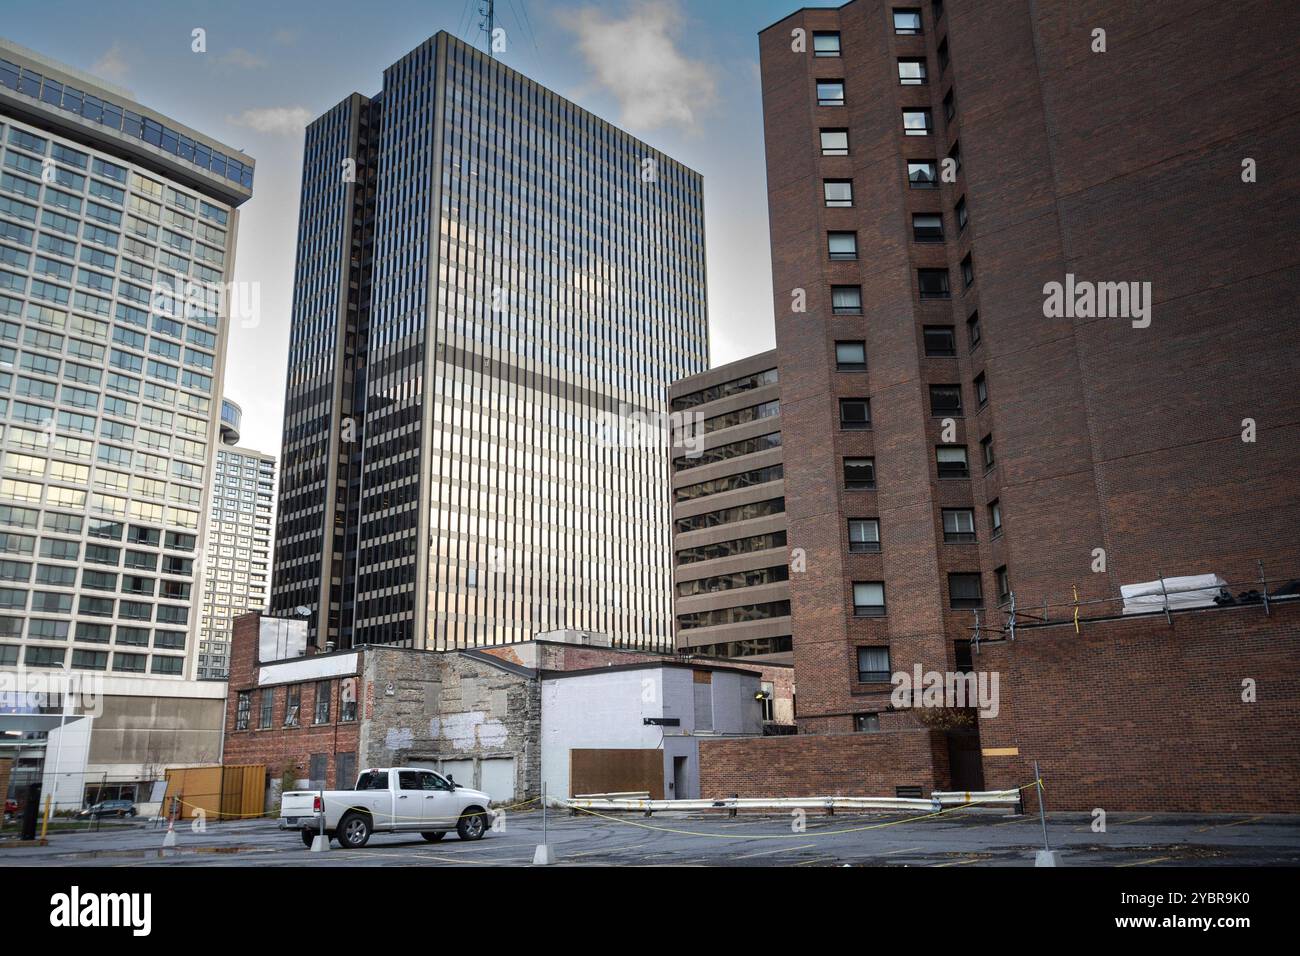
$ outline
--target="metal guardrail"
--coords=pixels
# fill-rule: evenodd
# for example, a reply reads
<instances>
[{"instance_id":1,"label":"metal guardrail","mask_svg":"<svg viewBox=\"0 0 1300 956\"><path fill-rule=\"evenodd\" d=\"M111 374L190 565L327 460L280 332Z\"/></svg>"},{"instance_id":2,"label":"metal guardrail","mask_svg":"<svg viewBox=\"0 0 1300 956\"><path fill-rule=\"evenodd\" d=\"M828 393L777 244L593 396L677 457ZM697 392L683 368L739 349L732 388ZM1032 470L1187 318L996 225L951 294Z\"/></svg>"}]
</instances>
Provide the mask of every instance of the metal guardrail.
<instances>
[{"instance_id":1,"label":"metal guardrail","mask_svg":"<svg viewBox=\"0 0 1300 956\"><path fill-rule=\"evenodd\" d=\"M1021 800L1019 789L975 792L934 792L930 798L864 797L726 798L713 800L616 798L612 796L593 796L551 801L551 806L573 810L626 811L649 813L658 811L761 810L787 811L797 809L831 812L877 810L932 812L949 806L976 805L1019 807Z\"/></svg>"}]
</instances>

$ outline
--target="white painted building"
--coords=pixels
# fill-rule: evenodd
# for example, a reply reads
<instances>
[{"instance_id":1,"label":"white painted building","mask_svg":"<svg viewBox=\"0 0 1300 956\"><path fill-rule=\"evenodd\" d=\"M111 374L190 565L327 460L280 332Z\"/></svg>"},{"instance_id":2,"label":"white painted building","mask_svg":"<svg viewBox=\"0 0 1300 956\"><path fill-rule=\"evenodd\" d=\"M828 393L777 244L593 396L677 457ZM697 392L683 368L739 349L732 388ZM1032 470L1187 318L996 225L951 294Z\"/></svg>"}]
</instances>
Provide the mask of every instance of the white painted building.
<instances>
[{"instance_id":1,"label":"white painted building","mask_svg":"<svg viewBox=\"0 0 1300 956\"><path fill-rule=\"evenodd\" d=\"M661 752L663 798L694 799L699 797L698 739L703 736L757 736L763 734L759 673L726 667L668 662L652 662L561 673L545 673L542 682L541 731L542 778L549 798L574 797L574 768L628 763L625 751L644 750ZM621 789L649 789L653 795L658 781L647 775ZM635 779L615 772L599 779ZM578 788L589 793L583 786L583 777L576 781Z\"/></svg>"}]
</instances>

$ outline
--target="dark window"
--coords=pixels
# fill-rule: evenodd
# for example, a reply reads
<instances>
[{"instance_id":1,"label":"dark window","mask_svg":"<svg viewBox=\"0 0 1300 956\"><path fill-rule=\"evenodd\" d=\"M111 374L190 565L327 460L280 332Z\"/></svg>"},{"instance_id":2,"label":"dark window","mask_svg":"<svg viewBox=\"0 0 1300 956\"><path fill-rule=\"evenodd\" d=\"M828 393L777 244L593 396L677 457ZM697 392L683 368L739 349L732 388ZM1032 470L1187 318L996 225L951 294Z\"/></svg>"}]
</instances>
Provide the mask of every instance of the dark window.
<instances>
[{"instance_id":1,"label":"dark window","mask_svg":"<svg viewBox=\"0 0 1300 956\"><path fill-rule=\"evenodd\" d=\"M829 107L842 107L845 103L845 92L843 80L819 80L816 85L818 102L818 106Z\"/></svg>"},{"instance_id":2,"label":"dark window","mask_svg":"<svg viewBox=\"0 0 1300 956\"><path fill-rule=\"evenodd\" d=\"M981 575L977 573L952 573L948 575L950 607L957 609L968 608L978 608L983 606Z\"/></svg>"},{"instance_id":3,"label":"dark window","mask_svg":"<svg viewBox=\"0 0 1300 956\"><path fill-rule=\"evenodd\" d=\"M389 790L389 770L376 770L363 773L357 778L355 789L359 791L364 790Z\"/></svg>"},{"instance_id":4,"label":"dark window","mask_svg":"<svg viewBox=\"0 0 1300 956\"><path fill-rule=\"evenodd\" d=\"M331 700L331 681L325 680L316 683L315 692L315 702L313 722L317 724L325 724L330 722Z\"/></svg>"},{"instance_id":5,"label":"dark window","mask_svg":"<svg viewBox=\"0 0 1300 956\"><path fill-rule=\"evenodd\" d=\"M955 115L955 102L954 91L950 89L944 97L943 101L943 105L946 121L951 122Z\"/></svg>"},{"instance_id":6,"label":"dark window","mask_svg":"<svg viewBox=\"0 0 1300 956\"><path fill-rule=\"evenodd\" d=\"M951 326L927 326L923 329L925 353L928 357L955 357L956 353L955 338L955 329Z\"/></svg>"},{"instance_id":7,"label":"dark window","mask_svg":"<svg viewBox=\"0 0 1300 956\"><path fill-rule=\"evenodd\" d=\"M853 186L851 180L824 180L824 199L827 207L851 207L853 203Z\"/></svg>"},{"instance_id":8,"label":"dark window","mask_svg":"<svg viewBox=\"0 0 1300 956\"><path fill-rule=\"evenodd\" d=\"M841 56L841 36L839 32L826 31L813 33L813 50L816 57L835 58Z\"/></svg>"},{"instance_id":9,"label":"dark window","mask_svg":"<svg viewBox=\"0 0 1300 956\"><path fill-rule=\"evenodd\" d=\"M356 757L355 752L341 752L335 754L335 789L344 790L352 790L356 782Z\"/></svg>"},{"instance_id":10,"label":"dark window","mask_svg":"<svg viewBox=\"0 0 1300 956\"><path fill-rule=\"evenodd\" d=\"M840 411L840 428L848 430L858 430L870 428L871 423L870 412L870 404L868 399L840 399L839 403Z\"/></svg>"},{"instance_id":11,"label":"dark window","mask_svg":"<svg viewBox=\"0 0 1300 956\"><path fill-rule=\"evenodd\" d=\"M345 677L340 682L340 722L354 722L357 718L357 677Z\"/></svg>"},{"instance_id":12,"label":"dark window","mask_svg":"<svg viewBox=\"0 0 1300 956\"><path fill-rule=\"evenodd\" d=\"M259 729L269 729L272 725L272 716L274 700L274 691L269 689L264 689L260 693Z\"/></svg>"},{"instance_id":13,"label":"dark window","mask_svg":"<svg viewBox=\"0 0 1300 956\"><path fill-rule=\"evenodd\" d=\"M926 62L924 58L899 58L898 63L898 73L900 85L924 85L927 81L927 75Z\"/></svg>"},{"instance_id":14,"label":"dark window","mask_svg":"<svg viewBox=\"0 0 1300 956\"><path fill-rule=\"evenodd\" d=\"M296 727L300 725L301 686L293 685L286 688L286 705L284 727Z\"/></svg>"},{"instance_id":15,"label":"dark window","mask_svg":"<svg viewBox=\"0 0 1300 956\"><path fill-rule=\"evenodd\" d=\"M973 509L961 508L959 509L942 509L942 518L945 543L970 543L976 540Z\"/></svg>"},{"instance_id":16,"label":"dark window","mask_svg":"<svg viewBox=\"0 0 1300 956\"><path fill-rule=\"evenodd\" d=\"M918 285L921 299L932 298L950 298L948 270L944 269L918 269Z\"/></svg>"},{"instance_id":17,"label":"dark window","mask_svg":"<svg viewBox=\"0 0 1300 956\"><path fill-rule=\"evenodd\" d=\"M874 459L870 458L845 458L844 463L844 473L846 490L869 490L875 488Z\"/></svg>"},{"instance_id":18,"label":"dark window","mask_svg":"<svg viewBox=\"0 0 1300 956\"><path fill-rule=\"evenodd\" d=\"M918 35L922 33L922 23L921 10L917 8L894 8L893 13L893 20L894 30L897 35Z\"/></svg>"},{"instance_id":19,"label":"dark window","mask_svg":"<svg viewBox=\"0 0 1300 956\"><path fill-rule=\"evenodd\" d=\"M974 380L975 389L979 408L984 408L988 402L988 391L986 378L984 373L980 373Z\"/></svg>"},{"instance_id":20,"label":"dark window","mask_svg":"<svg viewBox=\"0 0 1300 956\"><path fill-rule=\"evenodd\" d=\"M974 277L972 257L969 253L962 261L961 266L964 284L967 288L973 284Z\"/></svg>"},{"instance_id":21,"label":"dark window","mask_svg":"<svg viewBox=\"0 0 1300 956\"><path fill-rule=\"evenodd\" d=\"M860 341L837 341L836 346L836 366L838 371L866 371L867 365L865 343Z\"/></svg>"},{"instance_id":22,"label":"dark window","mask_svg":"<svg viewBox=\"0 0 1300 956\"><path fill-rule=\"evenodd\" d=\"M884 586L883 582L854 582L853 587L854 615L860 617L871 617L882 616L886 613L885 604Z\"/></svg>"},{"instance_id":23,"label":"dark window","mask_svg":"<svg viewBox=\"0 0 1300 956\"><path fill-rule=\"evenodd\" d=\"M251 707L251 694L248 692L239 692L237 696L236 721L234 729L237 731L243 731L248 730Z\"/></svg>"},{"instance_id":24,"label":"dark window","mask_svg":"<svg viewBox=\"0 0 1300 956\"><path fill-rule=\"evenodd\" d=\"M859 647L857 651L858 657L858 681L863 683L882 682L889 682L891 678L890 656L888 647Z\"/></svg>"},{"instance_id":25,"label":"dark window","mask_svg":"<svg viewBox=\"0 0 1300 956\"><path fill-rule=\"evenodd\" d=\"M938 59L940 66L941 73L948 68L950 59L948 43L946 37L940 43L937 49Z\"/></svg>"},{"instance_id":26,"label":"dark window","mask_svg":"<svg viewBox=\"0 0 1300 956\"><path fill-rule=\"evenodd\" d=\"M837 315L860 315L862 311L861 290L860 286L832 286L832 305L833 313Z\"/></svg>"},{"instance_id":27,"label":"dark window","mask_svg":"<svg viewBox=\"0 0 1300 956\"><path fill-rule=\"evenodd\" d=\"M929 386L932 416L962 415L962 399L960 385L932 385Z\"/></svg>"},{"instance_id":28,"label":"dark window","mask_svg":"<svg viewBox=\"0 0 1300 956\"><path fill-rule=\"evenodd\" d=\"M969 471L967 450L965 446L937 446L936 451L937 473L939 478L969 478Z\"/></svg>"},{"instance_id":29,"label":"dark window","mask_svg":"<svg viewBox=\"0 0 1300 956\"><path fill-rule=\"evenodd\" d=\"M932 160L909 160L907 164L909 187L914 189L927 188L938 188L938 176L936 163Z\"/></svg>"},{"instance_id":30,"label":"dark window","mask_svg":"<svg viewBox=\"0 0 1300 956\"><path fill-rule=\"evenodd\" d=\"M828 254L830 259L840 261L856 260L858 256L857 251L857 232L829 232L828 237Z\"/></svg>"},{"instance_id":31,"label":"dark window","mask_svg":"<svg viewBox=\"0 0 1300 956\"><path fill-rule=\"evenodd\" d=\"M936 22L940 20L943 16L944 10L944 5L943 0L933 0L932 4L933 16Z\"/></svg>"},{"instance_id":32,"label":"dark window","mask_svg":"<svg viewBox=\"0 0 1300 956\"><path fill-rule=\"evenodd\" d=\"M820 133L821 151L823 156L845 156L849 154L848 129L822 129Z\"/></svg>"},{"instance_id":33,"label":"dark window","mask_svg":"<svg viewBox=\"0 0 1300 956\"><path fill-rule=\"evenodd\" d=\"M953 172L960 172L962 165L960 143L954 143L948 154L948 158L953 161Z\"/></svg>"},{"instance_id":34,"label":"dark window","mask_svg":"<svg viewBox=\"0 0 1300 956\"><path fill-rule=\"evenodd\" d=\"M878 732L880 729L878 713L854 714L854 731L868 733Z\"/></svg>"},{"instance_id":35,"label":"dark window","mask_svg":"<svg viewBox=\"0 0 1300 956\"><path fill-rule=\"evenodd\" d=\"M1002 516L999 499L995 499L987 505L992 537L996 537L1001 534L1002 528Z\"/></svg>"},{"instance_id":36,"label":"dark window","mask_svg":"<svg viewBox=\"0 0 1300 956\"><path fill-rule=\"evenodd\" d=\"M875 553L881 550L878 519L870 518L848 519L849 553Z\"/></svg>"},{"instance_id":37,"label":"dark window","mask_svg":"<svg viewBox=\"0 0 1300 956\"><path fill-rule=\"evenodd\" d=\"M992 469L996 463L994 453L992 435L987 435L981 441L981 447L986 471Z\"/></svg>"},{"instance_id":38,"label":"dark window","mask_svg":"<svg viewBox=\"0 0 1300 956\"><path fill-rule=\"evenodd\" d=\"M904 134L910 136L920 136L929 135L933 130L931 113L929 109L907 108L902 110Z\"/></svg>"},{"instance_id":39,"label":"dark window","mask_svg":"<svg viewBox=\"0 0 1300 956\"><path fill-rule=\"evenodd\" d=\"M967 321L969 348L973 351L980 344L981 338L981 329L978 311L970 315Z\"/></svg>"},{"instance_id":40,"label":"dark window","mask_svg":"<svg viewBox=\"0 0 1300 956\"><path fill-rule=\"evenodd\" d=\"M943 221L941 214L925 213L916 213L912 215L913 235L915 241L925 243L942 242L944 238Z\"/></svg>"},{"instance_id":41,"label":"dark window","mask_svg":"<svg viewBox=\"0 0 1300 956\"><path fill-rule=\"evenodd\" d=\"M968 213L965 199L963 195L958 201L955 208L955 214L959 229L959 233L965 230L968 220Z\"/></svg>"},{"instance_id":42,"label":"dark window","mask_svg":"<svg viewBox=\"0 0 1300 956\"><path fill-rule=\"evenodd\" d=\"M1006 603L1010 598L1011 591L1008 572L1006 566L1000 566L995 572L999 598L999 603Z\"/></svg>"}]
</instances>

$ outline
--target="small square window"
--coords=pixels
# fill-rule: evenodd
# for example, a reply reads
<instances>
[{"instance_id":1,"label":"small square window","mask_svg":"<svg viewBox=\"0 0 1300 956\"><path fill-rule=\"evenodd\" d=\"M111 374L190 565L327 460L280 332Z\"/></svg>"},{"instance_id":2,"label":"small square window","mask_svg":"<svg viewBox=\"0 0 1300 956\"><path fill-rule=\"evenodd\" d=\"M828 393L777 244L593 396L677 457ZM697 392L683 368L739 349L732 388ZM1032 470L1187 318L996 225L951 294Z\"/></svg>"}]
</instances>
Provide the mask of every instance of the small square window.
<instances>
[{"instance_id":1,"label":"small square window","mask_svg":"<svg viewBox=\"0 0 1300 956\"><path fill-rule=\"evenodd\" d=\"M823 156L845 156L849 154L848 129L821 129L820 134L821 150Z\"/></svg>"},{"instance_id":2,"label":"small square window","mask_svg":"<svg viewBox=\"0 0 1300 956\"><path fill-rule=\"evenodd\" d=\"M928 135L933 131L931 113L929 109L906 108L902 112L904 134L910 136L923 136Z\"/></svg>"},{"instance_id":3,"label":"small square window","mask_svg":"<svg viewBox=\"0 0 1300 956\"><path fill-rule=\"evenodd\" d=\"M861 286L832 286L832 307L834 315L862 315Z\"/></svg>"},{"instance_id":4,"label":"small square window","mask_svg":"<svg viewBox=\"0 0 1300 956\"><path fill-rule=\"evenodd\" d=\"M875 488L874 458L846 458L843 463L845 484L846 490L871 490Z\"/></svg>"},{"instance_id":5,"label":"small square window","mask_svg":"<svg viewBox=\"0 0 1300 956\"><path fill-rule=\"evenodd\" d=\"M898 73L900 85L924 85L927 81L926 62L924 58L909 58L905 59L899 58L898 63Z\"/></svg>"},{"instance_id":6,"label":"small square window","mask_svg":"<svg viewBox=\"0 0 1300 956\"><path fill-rule=\"evenodd\" d=\"M857 238L856 232L829 232L828 237L828 255L831 260L840 261L850 261L858 259Z\"/></svg>"},{"instance_id":7,"label":"small square window","mask_svg":"<svg viewBox=\"0 0 1300 956\"><path fill-rule=\"evenodd\" d=\"M884 616L885 610L884 584L880 582L857 582L853 584L854 608L854 615L858 617L873 617ZM887 675L883 680L889 680Z\"/></svg>"},{"instance_id":8,"label":"small square window","mask_svg":"<svg viewBox=\"0 0 1300 956\"><path fill-rule=\"evenodd\" d=\"M880 731L879 717L878 713L854 714L854 731L864 733L873 733Z\"/></svg>"},{"instance_id":9,"label":"small square window","mask_svg":"<svg viewBox=\"0 0 1300 956\"><path fill-rule=\"evenodd\" d=\"M929 389L932 415L939 417L963 414L961 390L960 385L931 385Z\"/></svg>"},{"instance_id":10,"label":"small square window","mask_svg":"<svg viewBox=\"0 0 1300 956\"><path fill-rule=\"evenodd\" d=\"M864 683L878 683L889 682L892 676L891 671L889 647L861 647L857 648L858 664L858 681Z\"/></svg>"},{"instance_id":11,"label":"small square window","mask_svg":"<svg viewBox=\"0 0 1300 956\"><path fill-rule=\"evenodd\" d=\"M826 207L851 207L853 203L853 188L851 180L824 180L824 194Z\"/></svg>"},{"instance_id":12,"label":"small square window","mask_svg":"<svg viewBox=\"0 0 1300 956\"><path fill-rule=\"evenodd\" d=\"M824 107L841 107L845 105L845 90L843 80L819 80L816 85L818 105Z\"/></svg>"},{"instance_id":13,"label":"small square window","mask_svg":"<svg viewBox=\"0 0 1300 956\"><path fill-rule=\"evenodd\" d=\"M945 543L970 543L976 541L976 535L974 521L974 510L968 508L942 509L942 519Z\"/></svg>"},{"instance_id":14,"label":"small square window","mask_svg":"<svg viewBox=\"0 0 1300 956\"><path fill-rule=\"evenodd\" d=\"M982 587L981 576L977 573L952 573L948 575L950 608L958 609L983 608Z\"/></svg>"},{"instance_id":15,"label":"small square window","mask_svg":"<svg viewBox=\"0 0 1300 956\"><path fill-rule=\"evenodd\" d=\"M929 243L942 242L944 238L942 215L934 213L914 213L912 217L913 235L914 241L921 243Z\"/></svg>"},{"instance_id":16,"label":"small square window","mask_svg":"<svg viewBox=\"0 0 1300 956\"><path fill-rule=\"evenodd\" d=\"M918 283L920 298L925 299L945 299L950 297L948 269L918 269Z\"/></svg>"},{"instance_id":17,"label":"small square window","mask_svg":"<svg viewBox=\"0 0 1300 956\"><path fill-rule=\"evenodd\" d=\"M931 189L938 188L938 175L936 162L932 160L909 160L907 164L907 171L910 189Z\"/></svg>"},{"instance_id":18,"label":"small square window","mask_svg":"<svg viewBox=\"0 0 1300 956\"><path fill-rule=\"evenodd\" d=\"M841 36L839 32L827 31L813 32L813 49L815 57L834 58L841 56Z\"/></svg>"},{"instance_id":19,"label":"small square window","mask_svg":"<svg viewBox=\"0 0 1300 956\"><path fill-rule=\"evenodd\" d=\"M893 13L893 21L895 35L918 35L923 32L921 12L920 8L894 8Z\"/></svg>"},{"instance_id":20,"label":"small square window","mask_svg":"<svg viewBox=\"0 0 1300 956\"><path fill-rule=\"evenodd\" d=\"M867 367L865 343L860 341L839 341L835 343L836 351L836 365L838 371L865 371Z\"/></svg>"},{"instance_id":21,"label":"small square window","mask_svg":"<svg viewBox=\"0 0 1300 956\"><path fill-rule=\"evenodd\" d=\"M956 357L955 332L953 326L925 326L923 332L926 357Z\"/></svg>"},{"instance_id":22,"label":"small square window","mask_svg":"<svg viewBox=\"0 0 1300 956\"><path fill-rule=\"evenodd\" d=\"M869 429L871 425L870 404L868 399L840 399L839 403L840 411L840 428L847 430L862 430Z\"/></svg>"},{"instance_id":23,"label":"small square window","mask_svg":"<svg viewBox=\"0 0 1300 956\"><path fill-rule=\"evenodd\" d=\"M969 470L967 450L965 446L937 446L936 451L937 474L939 478L969 478Z\"/></svg>"},{"instance_id":24,"label":"small square window","mask_svg":"<svg viewBox=\"0 0 1300 956\"><path fill-rule=\"evenodd\" d=\"M848 537L850 553L878 553L881 549L878 519L870 518L848 519Z\"/></svg>"}]
</instances>

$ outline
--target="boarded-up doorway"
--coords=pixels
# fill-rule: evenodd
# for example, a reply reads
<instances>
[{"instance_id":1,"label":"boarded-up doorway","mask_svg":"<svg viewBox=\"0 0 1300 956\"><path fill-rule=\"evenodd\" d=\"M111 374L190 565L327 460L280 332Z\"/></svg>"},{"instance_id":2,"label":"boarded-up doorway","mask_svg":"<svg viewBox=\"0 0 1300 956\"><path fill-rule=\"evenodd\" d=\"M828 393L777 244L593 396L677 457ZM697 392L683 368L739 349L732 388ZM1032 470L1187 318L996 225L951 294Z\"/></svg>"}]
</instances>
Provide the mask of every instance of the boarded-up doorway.
<instances>
[{"instance_id":1,"label":"boarded-up doorway","mask_svg":"<svg viewBox=\"0 0 1300 956\"><path fill-rule=\"evenodd\" d=\"M651 799L664 799L664 759L662 751L655 749L570 749L570 795L604 793L649 792Z\"/></svg>"}]
</instances>

